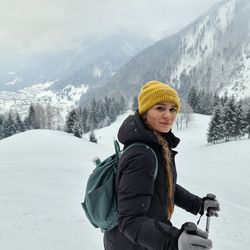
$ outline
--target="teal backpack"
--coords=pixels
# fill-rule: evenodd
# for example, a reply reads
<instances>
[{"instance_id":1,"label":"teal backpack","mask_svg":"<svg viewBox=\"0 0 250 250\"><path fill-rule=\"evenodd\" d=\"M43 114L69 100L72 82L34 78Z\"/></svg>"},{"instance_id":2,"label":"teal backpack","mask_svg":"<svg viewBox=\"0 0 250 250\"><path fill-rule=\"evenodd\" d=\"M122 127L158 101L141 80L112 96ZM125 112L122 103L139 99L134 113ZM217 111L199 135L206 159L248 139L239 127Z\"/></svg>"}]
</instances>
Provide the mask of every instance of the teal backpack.
<instances>
[{"instance_id":1,"label":"teal backpack","mask_svg":"<svg viewBox=\"0 0 250 250\"><path fill-rule=\"evenodd\" d=\"M142 143L134 143L129 146L123 151L120 150L119 144L117 140L114 140L115 153L102 161L98 159L95 160L96 166L93 172L89 177L87 182L84 201L85 202L81 203L87 217L90 222L94 227L99 228L103 231L109 231L117 225L117 204L115 188L115 177L119 159L122 156L120 155L133 147L145 147L153 153L156 161L156 165L154 173L154 181L157 175L158 169L158 162L157 157L153 149L146 144Z\"/></svg>"}]
</instances>

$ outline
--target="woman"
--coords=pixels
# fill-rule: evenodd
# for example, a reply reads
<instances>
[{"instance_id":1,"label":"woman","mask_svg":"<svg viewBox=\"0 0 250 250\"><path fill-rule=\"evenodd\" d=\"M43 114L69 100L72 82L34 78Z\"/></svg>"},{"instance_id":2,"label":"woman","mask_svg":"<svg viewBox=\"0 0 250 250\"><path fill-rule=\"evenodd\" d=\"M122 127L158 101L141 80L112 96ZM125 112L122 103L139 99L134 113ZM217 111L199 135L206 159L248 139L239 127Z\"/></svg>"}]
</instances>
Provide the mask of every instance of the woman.
<instances>
[{"instance_id":1,"label":"woman","mask_svg":"<svg viewBox=\"0 0 250 250\"><path fill-rule=\"evenodd\" d=\"M105 250L144 250L148 249L153 250L190 250L211 249L212 243L207 237L207 233L199 229L193 234L188 234L183 228L178 229L171 224L170 220L174 210L174 204L194 214L197 214L209 208L212 215L216 215L219 208L219 204L217 200L203 199L189 192L177 184L177 176L174 159L177 152L173 150L178 144L180 140L171 132L171 129L177 114L180 109L180 101L177 92L169 86L159 81L150 81L144 85L140 92L138 99L138 110L135 114L128 117L121 126L118 133L118 139L126 147L135 142L142 142L150 146L156 153L158 160L158 171L156 179L154 179L155 164L155 158L151 151L144 147L134 147L128 150L121 156L116 176L116 186L118 206L118 226L104 234L104 242Z\"/></svg>"}]
</instances>

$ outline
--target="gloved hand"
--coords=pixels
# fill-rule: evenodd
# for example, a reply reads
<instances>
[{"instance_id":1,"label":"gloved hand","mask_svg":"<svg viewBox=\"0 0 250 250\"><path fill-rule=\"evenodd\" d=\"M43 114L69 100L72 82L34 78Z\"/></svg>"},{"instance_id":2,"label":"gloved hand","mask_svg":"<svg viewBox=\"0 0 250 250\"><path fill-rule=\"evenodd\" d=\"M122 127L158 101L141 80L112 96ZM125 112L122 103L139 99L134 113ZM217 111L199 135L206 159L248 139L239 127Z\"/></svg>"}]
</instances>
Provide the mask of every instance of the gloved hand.
<instances>
[{"instance_id":1,"label":"gloved hand","mask_svg":"<svg viewBox=\"0 0 250 250\"><path fill-rule=\"evenodd\" d=\"M207 196L205 197L203 197L203 199L201 207L200 214L203 215L205 210L208 214L210 216L214 216L218 217L218 213L216 212L220 211L220 205L214 194L207 194Z\"/></svg>"},{"instance_id":2,"label":"gloved hand","mask_svg":"<svg viewBox=\"0 0 250 250\"><path fill-rule=\"evenodd\" d=\"M208 240L208 234L207 232L200 229L193 223L187 222L189 223L185 223L182 228L183 232L180 235L178 241L178 250L201 250L212 249L212 242L209 238ZM194 226L195 228L191 230L186 230L185 228L185 224L192 224L193 228Z\"/></svg>"}]
</instances>

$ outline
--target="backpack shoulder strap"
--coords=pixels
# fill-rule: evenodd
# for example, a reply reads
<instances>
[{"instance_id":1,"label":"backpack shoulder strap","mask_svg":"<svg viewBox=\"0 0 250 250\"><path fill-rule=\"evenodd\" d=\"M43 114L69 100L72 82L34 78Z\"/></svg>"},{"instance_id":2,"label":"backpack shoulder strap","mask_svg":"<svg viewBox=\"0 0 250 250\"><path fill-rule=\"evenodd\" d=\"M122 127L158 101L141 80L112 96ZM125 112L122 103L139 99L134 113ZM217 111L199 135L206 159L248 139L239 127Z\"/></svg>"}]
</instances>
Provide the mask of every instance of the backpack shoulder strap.
<instances>
[{"instance_id":1,"label":"backpack shoulder strap","mask_svg":"<svg viewBox=\"0 0 250 250\"><path fill-rule=\"evenodd\" d=\"M144 143L140 142L136 142L131 144L126 148L124 148L126 149L122 151L122 154L126 152L128 150L134 147L144 147L151 151L153 154L155 158L156 163L155 167L154 176L154 180L156 179L158 172L158 161L157 156L154 150L148 145Z\"/></svg>"}]
</instances>

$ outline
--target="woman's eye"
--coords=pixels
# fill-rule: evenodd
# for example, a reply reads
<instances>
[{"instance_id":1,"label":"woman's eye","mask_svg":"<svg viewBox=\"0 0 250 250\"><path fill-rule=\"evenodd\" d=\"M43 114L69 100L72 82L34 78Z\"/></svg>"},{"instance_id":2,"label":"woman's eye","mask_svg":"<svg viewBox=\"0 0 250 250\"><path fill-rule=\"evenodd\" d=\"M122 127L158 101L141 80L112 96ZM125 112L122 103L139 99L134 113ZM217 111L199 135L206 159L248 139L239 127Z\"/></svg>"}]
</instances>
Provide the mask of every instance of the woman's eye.
<instances>
[{"instance_id":1,"label":"woman's eye","mask_svg":"<svg viewBox=\"0 0 250 250\"><path fill-rule=\"evenodd\" d=\"M172 108L171 107L170 112L177 112L177 108Z\"/></svg>"},{"instance_id":2,"label":"woman's eye","mask_svg":"<svg viewBox=\"0 0 250 250\"><path fill-rule=\"evenodd\" d=\"M163 111L164 109L165 108L161 106L157 106L156 109L160 111Z\"/></svg>"}]
</instances>

